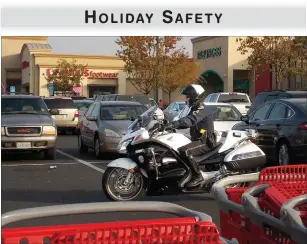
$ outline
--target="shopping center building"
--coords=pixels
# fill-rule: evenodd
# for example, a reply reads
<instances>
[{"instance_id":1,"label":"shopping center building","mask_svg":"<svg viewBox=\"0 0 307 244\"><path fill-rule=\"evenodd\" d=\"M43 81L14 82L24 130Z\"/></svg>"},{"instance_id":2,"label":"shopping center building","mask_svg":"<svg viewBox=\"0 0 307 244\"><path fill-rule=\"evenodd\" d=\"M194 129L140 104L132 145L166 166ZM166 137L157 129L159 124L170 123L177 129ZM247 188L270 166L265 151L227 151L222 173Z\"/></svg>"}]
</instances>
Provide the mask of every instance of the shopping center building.
<instances>
[{"instance_id":1,"label":"shopping center building","mask_svg":"<svg viewBox=\"0 0 307 244\"><path fill-rule=\"evenodd\" d=\"M28 92L42 96L49 96L46 77L51 74L53 69L57 66L57 62L61 59L66 59L67 61L76 60L78 64L86 65L86 69L83 75L81 82L82 89L80 95L91 97L98 93L138 94L139 93L129 80L124 71L124 62L116 56L73 55L69 54L56 54L52 53L52 47L47 42L48 37L18 37L2 37L2 51L1 84L9 93L12 86L16 92ZM179 93L174 91L173 99L178 101ZM159 99L165 96L159 91ZM153 93L149 95L153 98Z\"/></svg>"},{"instance_id":2,"label":"shopping center building","mask_svg":"<svg viewBox=\"0 0 307 244\"><path fill-rule=\"evenodd\" d=\"M252 97L261 91L267 89L272 89L272 78L270 72L264 72L254 81L250 78L247 61L247 54L243 55L237 50L240 45L236 42L237 37L218 37L208 36L206 37L202 36L193 38L191 40L193 44L193 58L199 62L201 69L201 73L200 75L205 77L207 82L204 86L205 86L208 93L220 91L231 92L244 92L250 94Z\"/></svg>"}]
</instances>

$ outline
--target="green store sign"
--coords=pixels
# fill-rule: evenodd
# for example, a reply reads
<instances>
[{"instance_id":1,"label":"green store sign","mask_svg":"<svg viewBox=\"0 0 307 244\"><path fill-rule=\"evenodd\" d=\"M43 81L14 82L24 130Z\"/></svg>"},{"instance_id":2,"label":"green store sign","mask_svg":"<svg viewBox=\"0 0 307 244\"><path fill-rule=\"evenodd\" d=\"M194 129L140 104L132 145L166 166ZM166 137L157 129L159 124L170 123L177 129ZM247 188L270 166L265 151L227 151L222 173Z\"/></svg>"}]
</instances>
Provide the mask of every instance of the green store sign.
<instances>
[{"instance_id":1,"label":"green store sign","mask_svg":"<svg viewBox=\"0 0 307 244\"><path fill-rule=\"evenodd\" d=\"M217 57L221 56L221 47L217 47L215 48L211 48L206 50L202 50L198 51L197 55L197 59L205 59L213 57Z\"/></svg>"}]
</instances>

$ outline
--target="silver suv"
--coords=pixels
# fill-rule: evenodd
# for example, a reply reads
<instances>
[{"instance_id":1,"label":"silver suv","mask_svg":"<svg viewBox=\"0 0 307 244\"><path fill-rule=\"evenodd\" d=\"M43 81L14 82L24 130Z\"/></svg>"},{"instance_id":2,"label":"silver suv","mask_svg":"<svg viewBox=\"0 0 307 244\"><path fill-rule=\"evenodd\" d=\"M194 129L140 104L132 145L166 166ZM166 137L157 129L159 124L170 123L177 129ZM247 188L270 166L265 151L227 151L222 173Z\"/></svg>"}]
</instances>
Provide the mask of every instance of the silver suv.
<instances>
[{"instance_id":1,"label":"silver suv","mask_svg":"<svg viewBox=\"0 0 307 244\"><path fill-rule=\"evenodd\" d=\"M29 95L1 95L1 151L4 153L11 151L15 152L22 151L44 151L44 159L54 160L56 156L56 147L57 131L55 123L50 114L57 114L58 111L54 110L48 111L48 109L41 97Z\"/></svg>"},{"instance_id":2,"label":"silver suv","mask_svg":"<svg viewBox=\"0 0 307 244\"><path fill-rule=\"evenodd\" d=\"M70 130L74 133L77 133L78 122L79 116L78 110L76 105L70 97L60 97L54 96L56 97L45 97L43 98L46 104L49 109L56 109L60 112L56 115L51 116L54 118L59 132L64 131Z\"/></svg>"}]
</instances>

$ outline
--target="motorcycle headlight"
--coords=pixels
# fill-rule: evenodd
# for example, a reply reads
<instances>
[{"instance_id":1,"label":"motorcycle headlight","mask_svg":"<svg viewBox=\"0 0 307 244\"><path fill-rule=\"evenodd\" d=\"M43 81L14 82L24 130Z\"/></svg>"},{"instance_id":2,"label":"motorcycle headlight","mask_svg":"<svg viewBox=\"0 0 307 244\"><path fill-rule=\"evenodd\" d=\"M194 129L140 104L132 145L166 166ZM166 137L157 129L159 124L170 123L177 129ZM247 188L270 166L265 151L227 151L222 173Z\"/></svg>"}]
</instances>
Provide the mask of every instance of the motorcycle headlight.
<instances>
[{"instance_id":1,"label":"motorcycle headlight","mask_svg":"<svg viewBox=\"0 0 307 244\"><path fill-rule=\"evenodd\" d=\"M104 130L106 137L121 137L118 133L114 131L109 129L106 129Z\"/></svg>"},{"instance_id":2,"label":"motorcycle headlight","mask_svg":"<svg viewBox=\"0 0 307 244\"><path fill-rule=\"evenodd\" d=\"M5 127L1 127L1 135L4 136L5 134Z\"/></svg>"},{"instance_id":3,"label":"motorcycle headlight","mask_svg":"<svg viewBox=\"0 0 307 244\"><path fill-rule=\"evenodd\" d=\"M131 138L129 139L124 141L120 143L119 144L117 148L118 153L122 153L123 154L127 153L127 152L126 148L128 144L132 141L133 138Z\"/></svg>"},{"instance_id":4,"label":"motorcycle headlight","mask_svg":"<svg viewBox=\"0 0 307 244\"><path fill-rule=\"evenodd\" d=\"M53 126L43 126L42 135L56 135L56 128Z\"/></svg>"}]
</instances>

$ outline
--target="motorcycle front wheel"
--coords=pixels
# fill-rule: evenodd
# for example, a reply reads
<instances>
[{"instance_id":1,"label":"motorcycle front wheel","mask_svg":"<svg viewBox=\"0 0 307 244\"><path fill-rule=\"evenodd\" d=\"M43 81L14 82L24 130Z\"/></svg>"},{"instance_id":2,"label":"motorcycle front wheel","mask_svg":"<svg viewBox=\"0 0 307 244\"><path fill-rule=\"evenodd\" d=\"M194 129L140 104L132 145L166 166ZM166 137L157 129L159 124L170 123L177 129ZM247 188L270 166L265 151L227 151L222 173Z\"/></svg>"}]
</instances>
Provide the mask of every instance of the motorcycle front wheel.
<instances>
[{"instance_id":1,"label":"motorcycle front wheel","mask_svg":"<svg viewBox=\"0 0 307 244\"><path fill-rule=\"evenodd\" d=\"M142 174L138 171L129 174L129 171L126 169L109 167L111 168L107 168L102 178L102 187L105 194L108 199L114 201L135 201L140 199L146 195L146 180ZM129 176L129 179L126 178Z\"/></svg>"}]
</instances>

